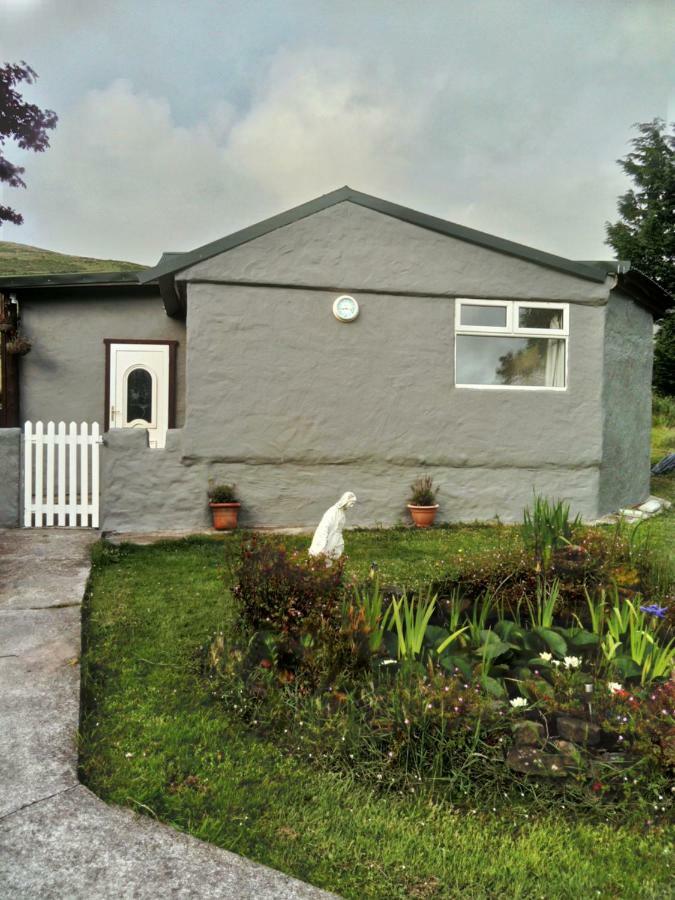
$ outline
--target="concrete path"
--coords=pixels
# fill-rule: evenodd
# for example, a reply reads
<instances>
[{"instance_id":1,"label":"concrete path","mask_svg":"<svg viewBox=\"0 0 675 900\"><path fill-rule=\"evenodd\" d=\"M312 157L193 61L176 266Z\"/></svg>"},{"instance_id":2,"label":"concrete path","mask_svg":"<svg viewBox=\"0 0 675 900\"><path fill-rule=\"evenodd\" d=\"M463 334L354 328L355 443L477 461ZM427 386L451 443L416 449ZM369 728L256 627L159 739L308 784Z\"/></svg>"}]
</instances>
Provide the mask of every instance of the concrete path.
<instances>
[{"instance_id":1,"label":"concrete path","mask_svg":"<svg viewBox=\"0 0 675 900\"><path fill-rule=\"evenodd\" d=\"M89 548L98 535L84 530L48 529L0 531L0 892L1 900L67 898L71 900L105 898L200 898L314 900L333 896L275 871L195 839L125 809L109 807L78 782L76 738L79 718L79 671L81 603L89 571Z\"/></svg>"}]
</instances>

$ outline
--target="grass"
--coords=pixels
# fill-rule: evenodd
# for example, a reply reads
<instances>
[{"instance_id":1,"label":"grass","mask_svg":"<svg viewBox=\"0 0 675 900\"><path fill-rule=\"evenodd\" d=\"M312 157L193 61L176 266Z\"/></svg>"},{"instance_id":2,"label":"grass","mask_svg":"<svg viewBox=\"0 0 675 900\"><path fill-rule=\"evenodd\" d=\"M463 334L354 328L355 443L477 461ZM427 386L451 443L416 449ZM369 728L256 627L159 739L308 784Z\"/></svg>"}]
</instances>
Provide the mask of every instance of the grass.
<instances>
[{"instance_id":1,"label":"grass","mask_svg":"<svg viewBox=\"0 0 675 900\"><path fill-rule=\"evenodd\" d=\"M84 781L108 802L128 806L211 842L351 898L478 898L666 897L673 882L667 831L639 822L574 820L559 808L531 820L522 809L496 815L490 810L458 810L416 795L387 795L367 789L349 776L328 773L305 761L283 755L273 744L244 731L236 715L228 715L200 676L197 648L216 630L232 628L236 614L227 587L238 536L221 539L203 538L138 547L98 549L85 610L81 770ZM347 532L348 571L362 576L376 560L383 579L404 583L434 576L440 567L450 571L463 554L494 550L519 540L518 530L496 526L454 526L421 533L403 529ZM675 516L672 512L641 525L655 541L673 544ZM307 546L309 537L285 538L288 546ZM673 490L674 479L653 488L662 495Z\"/></svg>"},{"instance_id":2,"label":"grass","mask_svg":"<svg viewBox=\"0 0 675 900\"><path fill-rule=\"evenodd\" d=\"M651 453L652 465L671 453L675 452L675 397L664 397L654 394L652 409L652 444Z\"/></svg>"},{"instance_id":3,"label":"grass","mask_svg":"<svg viewBox=\"0 0 675 900\"><path fill-rule=\"evenodd\" d=\"M115 260L106 260L67 255L19 243L0 241L0 276L71 273L102 272L140 270L146 267L135 263Z\"/></svg>"}]
</instances>

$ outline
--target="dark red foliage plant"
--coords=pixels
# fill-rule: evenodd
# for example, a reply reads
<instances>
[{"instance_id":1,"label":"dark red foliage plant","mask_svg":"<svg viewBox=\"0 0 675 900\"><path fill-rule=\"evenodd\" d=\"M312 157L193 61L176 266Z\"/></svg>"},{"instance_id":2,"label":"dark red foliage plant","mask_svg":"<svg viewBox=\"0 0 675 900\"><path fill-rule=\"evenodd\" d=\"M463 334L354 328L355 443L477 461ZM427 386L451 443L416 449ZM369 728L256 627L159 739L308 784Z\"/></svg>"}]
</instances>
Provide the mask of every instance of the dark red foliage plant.
<instances>
[{"instance_id":1,"label":"dark red foliage plant","mask_svg":"<svg viewBox=\"0 0 675 900\"><path fill-rule=\"evenodd\" d=\"M21 83L33 84L37 76L34 70L23 61L19 64L8 63L0 67L0 182L4 182L10 187L26 187L23 177L24 167L13 164L4 155L3 149L7 140L13 140L21 149L42 152L49 146L48 131L54 128L57 122L57 115L51 110L42 110L36 105L25 101L17 88ZM22 224L24 217L9 206L0 205L0 224L6 220L18 225Z\"/></svg>"},{"instance_id":2,"label":"dark red foliage plant","mask_svg":"<svg viewBox=\"0 0 675 900\"><path fill-rule=\"evenodd\" d=\"M343 560L329 562L323 557L311 558L303 551L289 551L277 540L254 535L243 543L234 593L240 604L245 621L252 629L267 630L292 636L316 633L328 627L339 629L341 620L341 607L343 591Z\"/></svg>"}]
</instances>

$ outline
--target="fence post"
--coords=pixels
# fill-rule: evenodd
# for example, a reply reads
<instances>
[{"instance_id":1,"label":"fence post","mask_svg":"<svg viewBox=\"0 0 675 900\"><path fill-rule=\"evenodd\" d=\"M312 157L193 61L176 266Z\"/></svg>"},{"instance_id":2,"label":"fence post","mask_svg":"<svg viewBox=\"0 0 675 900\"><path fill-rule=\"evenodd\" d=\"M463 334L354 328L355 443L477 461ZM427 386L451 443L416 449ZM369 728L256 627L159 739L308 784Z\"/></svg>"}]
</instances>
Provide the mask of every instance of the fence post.
<instances>
[{"instance_id":1,"label":"fence post","mask_svg":"<svg viewBox=\"0 0 675 900\"><path fill-rule=\"evenodd\" d=\"M66 526L66 427L65 422L61 421L58 424L57 444L58 454L58 473L57 477L58 495L57 501L58 517L58 526Z\"/></svg>"},{"instance_id":2,"label":"fence post","mask_svg":"<svg viewBox=\"0 0 675 900\"><path fill-rule=\"evenodd\" d=\"M77 524L77 427L76 423L71 421L69 428L69 474L68 495L69 499L68 506L68 525L75 528Z\"/></svg>"},{"instance_id":3,"label":"fence post","mask_svg":"<svg viewBox=\"0 0 675 900\"><path fill-rule=\"evenodd\" d=\"M80 480L79 494L80 502L79 506L80 510L80 525L83 527L88 527L89 501L89 449L88 426L87 422L80 422Z\"/></svg>"},{"instance_id":4,"label":"fence post","mask_svg":"<svg viewBox=\"0 0 675 900\"><path fill-rule=\"evenodd\" d=\"M99 528L99 449L100 439L98 422L92 423L92 482L91 493L92 497L91 504L91 524L93 528Z\"/></svg>"},{"instance_id":5,"label":"fence post","mask_svg":"<svg viewBox=\"0 0 675 900\"><path fill-rule=\"evenodd\" d=\"M43 435L44 427L42 421L38 421L35 425L35 435L34 439L35 451L35 494L34 503L35 527L43 527L43 498L44 490L43 475L44 439Z\"/></svg>"},{"instance_id":6,"label":"fence post","mask_svg":"<svg viewBox=\"0 0 675 900\"><path fill-rule=\"evenodd\" d=\"M45 507L45 526L52 526L54 523L54 456L55 446L54 423L52 420L47 423L46 444L46 495L44 509Z\"/></svg>"},{"instance_id":7,"label":"fence post","mask_svg":"<svg viewBox=\"0 0 675 900\"><path fill-rule=\"evenodd\" d=\"M32 425L31 421L26 421L24 427L24 527L31 527L32 523L32 476L33 472L32 467L33 450L32 433Z\"/></svg>"}]
</instances>

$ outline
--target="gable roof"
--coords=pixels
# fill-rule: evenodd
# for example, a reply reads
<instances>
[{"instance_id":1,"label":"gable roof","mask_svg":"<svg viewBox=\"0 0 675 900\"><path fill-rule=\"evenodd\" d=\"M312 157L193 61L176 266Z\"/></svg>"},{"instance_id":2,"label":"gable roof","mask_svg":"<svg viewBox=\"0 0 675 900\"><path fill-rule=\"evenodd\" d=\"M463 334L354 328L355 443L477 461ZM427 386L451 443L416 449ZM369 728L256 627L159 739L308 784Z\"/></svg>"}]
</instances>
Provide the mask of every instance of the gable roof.
<instances>
[{"instance_id":1,"label":"gable roof","mask_svg":"<svg viewBox=\"0 0 675 900\"><path fill-rule=\"evenodd\" d=\"M156 266L138 274L141 283L169 275L175 276L183 270L267 234L343 202L347 201L422 228L569 274L602 284L608 272L603 272L599 264L574 261L429 215L355 190L345 186L329 193L190 251L183 253L164 254Z\"/></svg>"},{"instance_id":2,"label":"gable roof","mask_svg":"<svg viewBox=\"0 0 675 900\"><path fill-rule=\"evenodd\" d=\"M0 276L0 290L63 288L98 288L152 286L158 287L168 316L185 317L185 288L176 284L176 277L185 269L340 203L347 201L428 230L597 283L603 283L609 274L616 277L616 286L658 319L674 306L673 298L660 286L626 261L577 261L568 259L416 211L358 191L346 186L188 252L165 252L155 267L137 271L119 271L107 273L87 273L55 275Z\"/></svg>"}]
</instances>

